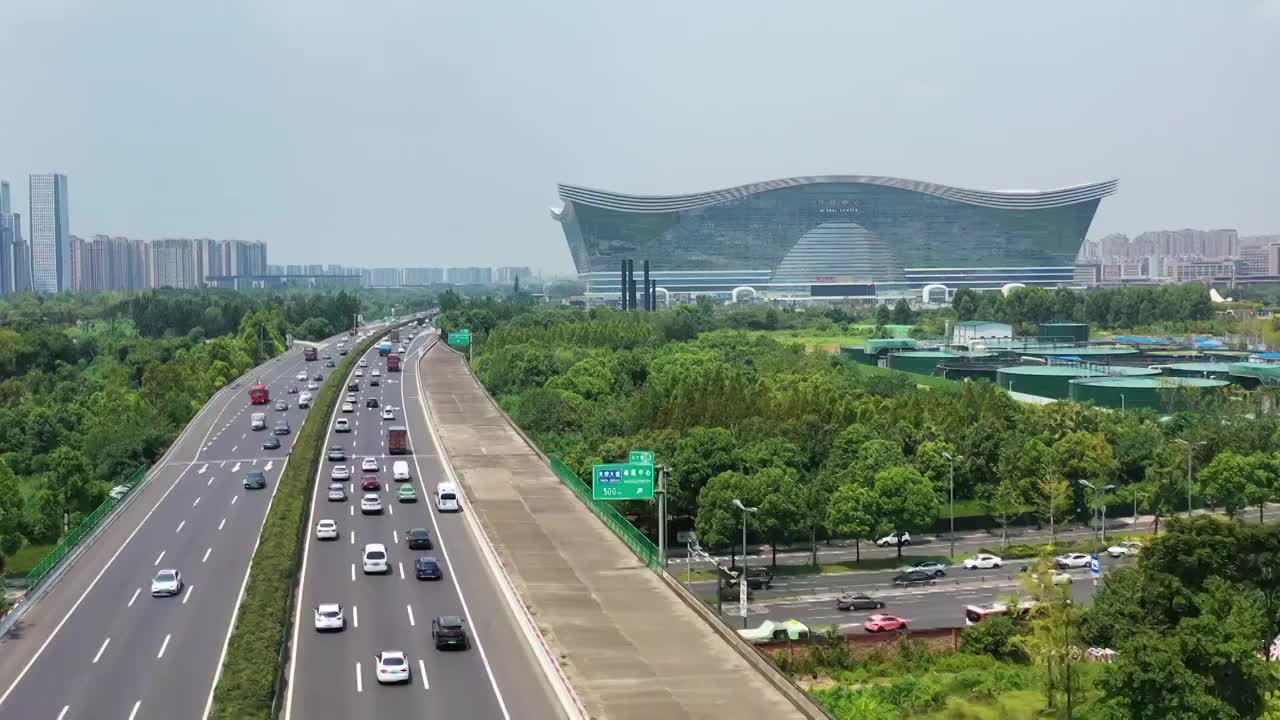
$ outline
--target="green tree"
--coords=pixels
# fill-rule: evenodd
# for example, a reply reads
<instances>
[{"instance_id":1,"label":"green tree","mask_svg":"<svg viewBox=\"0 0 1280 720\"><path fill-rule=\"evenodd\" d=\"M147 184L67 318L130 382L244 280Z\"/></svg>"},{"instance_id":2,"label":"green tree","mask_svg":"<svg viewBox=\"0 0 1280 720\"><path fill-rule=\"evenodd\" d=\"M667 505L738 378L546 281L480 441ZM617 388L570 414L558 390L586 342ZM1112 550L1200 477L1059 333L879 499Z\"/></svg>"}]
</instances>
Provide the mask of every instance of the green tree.
<instances>
[{"instance_id":1,"label":"green tree","mask_svg":"<svg viewBox=\"0 0 1280 720\"><path fill-rule=\"evenodd\" d=\"M856 555L856 562L860 562L860 543L862 539L871 539L886 530L880 499L873 490L854 483L849 483L840 487L833 493L827 506L826 527L833 536L855 539Z\"/></svg>"},{"instance_id":2,"label":"green tree","mask_svg":"<svg viewBox=\"0 0 1280 720\"><path fill-rule=\"evenodd\" d=\"M438 303L441 313L451 312L461 307L463 303L461 296L456 290L450 288L441 293L438 299Z\"/></svg>"},{"instance_id":3,"label":"green tree","mask_svg":"<svg viewBox=\"0 0 1280 720\"><path fill-rule=\"evenodd\" d=\"M908 301L905 297L897 300L891 313L891 320L893 324L904 325L909 325L915 323L915 314Z\"/></svg>"},{"instance_id":4,"label":"green tree","mask_svg":"<svg viewBox=\"0 0 1280 720\"><path fill-rule=\"evenodd\" d=\"M805 527L803 488L794 469L771 465L761 470L752 477L752 484L761 498L758 510L753 519L764 539L769 543L772 555L771 565L776 568L777 548L779 543L789 542L800 534Z\"/></svg>"},{"instance_id":5,"label":"green tree","mask_svg":"<svg viewBox=\"0 0 1280 720\"><path fill-rule=\"evenodd\" d=\"M1217 455L1198 474L1196 478L1201 494L1213 499L1214 503L1221 505L1229 518L1233 518L1248 505L1257 485L1257 464L1252 458L1228 451Z\"/></svg>"},{"instance_id":6,"label":"green tree","mask_svg":"<svg viewBox=\"0 0 1280 720\"><path fill-rule=\"evenodd\" d=\"M1002 479L995 487L981 497L984 507L988 513L1001 527L1001 549L1005 548L1007 544L1007 527L1022 514L1027 503L1026 487L1020 480L1012 479Z\"/></svg>"},{"instance_id":7,"label":"green tree","mask_svg":"<svg viewBox=\"0 0 1280 720\"><path fill-rule=\"evenodd\" d=\"M956 314L958 320L963 321L978 319L979 311L979 298L978 293L969 288L961 288L955 291L952 301L952 308Z\"/></svg>"},{"instance_id":8,"label":"green tree","mask_svg":"<svg viewBox=\"0 0 1280 720\"><path fill-rule=\"evenodd\" d=\"M1037 484L1036 506L1039 514L1049 522L1051 535L1051 545L1056 543L1056 521L1072 508L1072 497L1071 488L1066 479L1052 470L1050 473L1041 478Z\"/></svg>"},{"instance_id":9,"label":"green tree","mask_svg":"<svg viewBox=\"0 0 1280 720\"><path fill-rule=\"evenodd\" d=\"M22 546L26 520L26 511L25 500L19 487L17 479L4 460L0 458L0 573L4 567L4 556L12 555Z\"/></svg>"},{"instance_id":10,"label":"green tree","mask_svg":"<svg viewBox=\"0 0 1280 720\"><path fill-rule=\"evenodd\" d=\"M882 470L875 477L873 492L880 498L879 507L885 525L898 532L920 531L934 522L939 514L940 503L930 482L912 467L903 465ZM901 557L902 543L897 543L897 555Z\"/></svg>"},{"instance_id":11,"label":"green tree","mask_svg":"<svg viewBox=\"0 0 1280 720\"><path fill-rule=\"evenodd\" d=\"M1065 701L1066 717L1071 718L1074 699L1075 676L1074 661L1079 651L1081 611L1072 602L1066 586L1055 584L1052 579L1054 568L1052 559L1046 555L1034 561L1022 579L1023 590L1032 602L1027 631L1012 642L1045 671L1045 702L1051 710L1056 707L1060 697Z\"/></svg>"},{"instance_id":12,"label":"green tree","mask_svg":"<svg viewBox=\"0 0 1280 720\"><path fill-rule=\"evenodd\" d=\"M736 543L741 536L742 513L733 503L733 499L739 499L748 506L757 506L758 499L755 485L750 477L741 473L731 471L722 473L711 479L702 489L698 496L695 530L700 541L708 547L729 545L731 549L731 562L736 565Z\"/></svg>"},{"instance_id":13,"label":"green tree","mask_svg":"<svg viewBox=\"0 0 1280 720\"><path fill-rule=\"evenodd\" d=\"M319 317L310 317L295 329L295 334L299 337L306 340L321 340L333 336L335 332L334 328L327 319Z\"/></svg>"},{"instance_id":14,"label":"green tree","mask_svg":"<svg viewBox=\"0 0 1280 720\"><path fill-rule=\"evenodd\" d=\"M882 303L877 305L874 314L874 322L877 327L882 327L892 322L892 314L890 308L885 304Z\"/></svg>"}]
</instances>

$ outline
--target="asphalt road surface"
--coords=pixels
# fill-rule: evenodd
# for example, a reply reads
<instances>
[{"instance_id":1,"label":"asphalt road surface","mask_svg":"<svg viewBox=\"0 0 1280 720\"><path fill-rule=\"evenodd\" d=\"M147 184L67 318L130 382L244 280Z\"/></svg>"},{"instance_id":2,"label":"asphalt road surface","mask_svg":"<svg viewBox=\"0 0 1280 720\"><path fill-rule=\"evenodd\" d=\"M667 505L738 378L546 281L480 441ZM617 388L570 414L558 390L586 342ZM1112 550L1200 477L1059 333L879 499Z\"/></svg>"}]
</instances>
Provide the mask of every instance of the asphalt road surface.
<instances>
[{"instance_id":1,"label":"asphalt road surface","mask_svg":"<svg viewBox=\"0 0 1280 720\"><path fill-rule=\"evenodd\" d=\"M419 399L418 354L433 336L430 328L412 341L401 373L388 373L376 350L369 353L353 413L335 413L350 420L350 433L330 432L326 447L342 446L347 454L345 462L323 462L315 487L283 718L305 720L430 717L487 720L493 718L558 718L564 715L478 550L461 513L436 513L433 492L446 475ZM462 616L472 641L469 650L436 651L431 636L431 619L444 615ZM380 686L375 677L375 654L386 649L407 652L412 682L398 686ZM347 624L342 632L320 634L314 630L314 607L326 602L342 603ZM362 570L362 548L367 543L385 544L391 572L385 575L365 575ZM373 475L382 483L383 514L362 515L360 482ZM342 464L352 469L345 502L327 500L332 467ZM441 581L418 581L413 573L416 556L435 556L445 574ZM407 425L411 455L387 455L387 426ZM416 527L429 529L434 547L429 550L408 550L405 532ZM334 519L340 532L337 540L316 540L315 525L320 519ZM407 460L412 477L408 483L392 480L392 463ZM417 489L417 503L398 503L398 488L409 483ZM370 457L377 459L378 472L362 472L360 461ZM380 387L368 387L369 374L375 368L381 371ZM391 406L396 420L382 420L379 413ZM368 398L378 398L379 408L366 408Z\"/></svg>"},{"instance_id":2,"label":"asphalt road surface","mask_svg":"<svg viewBox=\"0 0 1280 720\"><path fill-rule=\"evenodd\" d=\"M307 382L294 379L298 372L329 374L322 361L304 362L301 348L294 348L215 396L194 418L165 462L152 470L151 479L38 604L32 607L12 635L0 643L0 718L72 720L98 718L156 719L199 718L205 713L265 515L296 435L310 410L296 408L297 395L284 392L289 384L304 392ZM150 580L161 567L180 570L186 588L176 597L152 598ZM279 437L282 448L267 451L261 446L281 417L288 420L292 433ZM264 406L250 405L247 387L257 380L269 385L272 403ZM243 475L254 469L265 472L267 489L244 490ZM256 432L250 430L250 414L264 411L268 429ZM341 337L321 343L321 358L327 351L339 359L334 345ZM279 413L273 409L276 399L287 400L290 410Z\"/></svg>"}]
</instances>

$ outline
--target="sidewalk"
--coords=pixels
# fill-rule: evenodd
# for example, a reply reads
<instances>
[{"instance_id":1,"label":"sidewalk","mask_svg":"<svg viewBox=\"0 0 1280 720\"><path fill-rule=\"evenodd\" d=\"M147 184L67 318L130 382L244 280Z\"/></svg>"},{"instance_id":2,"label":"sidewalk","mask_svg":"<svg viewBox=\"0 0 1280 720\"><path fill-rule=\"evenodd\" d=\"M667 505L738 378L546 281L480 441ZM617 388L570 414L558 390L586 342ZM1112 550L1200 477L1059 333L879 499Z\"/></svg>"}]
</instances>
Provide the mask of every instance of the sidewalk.
<instances>
[{"instance_id":1,"label":"sidewalk","mask_svg":"<svg viewBox=\"0 0 1280 720\"><path fill-rule=\"evenodd\" d=\"M592 718L627 720L761 717L779 720L804 717L795 706L643 564L566 488L496 409L466 369L461 356L437 346L424 357L422 381L433 421L474 511L522 597Z\"/></svg>"}]
</instances>

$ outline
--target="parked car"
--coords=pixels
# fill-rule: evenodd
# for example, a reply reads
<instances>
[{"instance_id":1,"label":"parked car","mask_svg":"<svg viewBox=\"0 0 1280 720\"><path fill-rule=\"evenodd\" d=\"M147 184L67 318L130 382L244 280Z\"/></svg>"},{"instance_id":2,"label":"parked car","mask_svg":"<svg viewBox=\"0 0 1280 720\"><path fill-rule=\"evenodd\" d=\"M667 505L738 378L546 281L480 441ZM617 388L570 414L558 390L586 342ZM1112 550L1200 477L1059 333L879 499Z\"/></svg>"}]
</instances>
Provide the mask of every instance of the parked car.
<instances>
[{"instance_id":1,"label":"parked car","mask_svg":"<svg viewBox=\"0 0 1280 720\"><path fill-rule=\"evenodd\" d=\"M1142 543L1135 541L1123 541L1108 548L1108 554L1115 558L1136 556L1140 553L1144 546Z\"/></svg>"},{"instance_id":2,"label":"parked car","mask_svg":"<svg viewBox=\"0 0 1280 720\"><path fill-rule=\"evenodd\" d=\"M921 561L908 566L900 567L898 572L904 572L917 571L929 573L935 577L942 577L946 575L946 571L949 566L944 563L935 561Z\"/></svg>"},{"instance_id":3,"label":"parked car","mask_svg":"<svg viewBox=\"0 0 1280 720\"><path fill-rule=\"evenodd\" d=\"M893 584L907 586L923 584L933 584L936 579L934 575L921 571L914 570L902 573L893 578Z\"/></svg>"},{"instance_id":4,"label":"parked car","mask_svg":"<svg viewBox=\"0 0 1280 720\"><path fill-rule=\"evenodd\" d=\"M907 630L907 620L893 615L881 614L877 614L869 617L864 621L864 628L868 633L873 633L903 630Z\"/></svg>"},{"instance_id":5,"label":"parked car","mask_svg":"<svg viewBox=\"0 0 1280 720\"><path fill-rule=\"evenodd\" d=\"M912 544L911 537L909 532L903 532L901 533L892 533L876 540L876 545L880 547L908 546Z\"/></svg>"},{"instance_id":6,"label":"parked car","mask_svg":"<svg viewBox=\"0 0 1280 720\"><path fill-rule=\"evenodd\" d=\"M989 569L1000 568L1004 562L1001 557L988 553L979 553L973 557L964 560L964 567L967 569Z\"/></svg>"},{"instance_id":7,"label":"parked car","mask_svg":"<svg viewBox=\"0 0 1280 720\"><path fill-rule=\"evenodd\" d=\"M844 611L850 610L871 609L882 609L886 606L884 602L875 599L864 593L843 593L836 599L836 609Z\"/></svg>"}]
</instances>

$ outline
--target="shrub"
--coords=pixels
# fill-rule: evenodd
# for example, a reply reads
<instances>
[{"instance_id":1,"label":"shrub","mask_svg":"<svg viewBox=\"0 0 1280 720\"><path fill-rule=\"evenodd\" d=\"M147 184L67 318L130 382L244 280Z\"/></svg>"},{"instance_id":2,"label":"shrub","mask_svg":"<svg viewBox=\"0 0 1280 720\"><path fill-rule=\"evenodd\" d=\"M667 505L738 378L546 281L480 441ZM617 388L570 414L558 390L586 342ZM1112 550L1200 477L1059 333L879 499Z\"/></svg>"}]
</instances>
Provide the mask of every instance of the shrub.
<instances>
[{"instance_id":1,"label":"shrub","mask_svg":"<svg viewBox=\"0 0 1280 720\"><path fill-rule=\"evenodd\" d=\"M963 652L990 656L997 659L1022 660L1026 657L1012 640L1018 633L1018 629L1013 619L1007 616L997 615L988 618L977 624L965 628L960 638L960 647Z\"/></svg>"}]
</instances>

